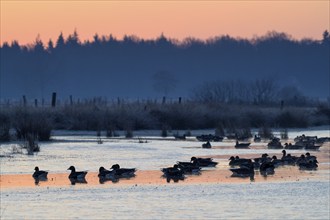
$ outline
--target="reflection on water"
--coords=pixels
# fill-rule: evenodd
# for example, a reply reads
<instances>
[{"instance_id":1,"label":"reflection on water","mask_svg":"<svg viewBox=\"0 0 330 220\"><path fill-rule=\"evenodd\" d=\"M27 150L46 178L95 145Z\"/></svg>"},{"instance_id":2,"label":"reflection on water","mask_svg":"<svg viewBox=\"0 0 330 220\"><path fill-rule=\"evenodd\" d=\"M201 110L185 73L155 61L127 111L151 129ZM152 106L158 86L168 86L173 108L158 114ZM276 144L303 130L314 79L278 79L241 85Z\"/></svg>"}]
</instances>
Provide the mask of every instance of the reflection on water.
<instances>
[{"instance_id":1,"label":"reflection on water","mask_svg":"<svg viewBox=\"0 0 330 220\"><path fill-rule=\"evenodd\" d=\"M45 182L49 181L48 180L48 178L43 176L38 176L40 177L33 177L35 185L39 185L39 183L40 181Z\"/></svg>"},{"instance_id":2,"label":"reflection on water","mask_svg":"<svg viewBox=\"0 0 330 220\"><path fill-rule=\"evenodd\" d=\"M76 185L76 183L81 184L87 184L87 182L85 178L69 178L71 185Z\"/></svg>"},{"instance_id":3,"label":"reflection on water","mask_svg":"<svg viewBox=\"0 0 330 220\"><path fill-rule=\"evenodd\" d=\"M126 180L135 179L133 178L137 175L133 174L129 174L129 175L122 176L114 175L106 175L104 176L100 175L98 176L99 180L99 183L102 184L106 183L107 182L117 183L121 180Z\"/></svg>"},{"instance_id":4,"label":"reflection on water","mask_svg":"<svg viewBox=\"0 0 330 220\"><path fill-rule=\"evenodd\" d=\"M240 178L244 179L249 178L250 180L250 182L254 182L255 181L254 174L254 172L252 176L252 174L250 175L242 176L234 174L233 174L230 176L236 178Z\"/></svg>"},{"instance_id":5,"label":"reflection on water","mask_svg":"<svg viewBox=\"0 0 330 220\"><path fill-rule=\"evenodd\" d=\"M183 176L165 176L167 184L168 183L172 182L171 181L171 180L176 183L180 181L178 180L182 180L183 181L185 177Z\"/></svg>"},{"instance_id":6,"label":"reflection on water","mask_svg":"<svg viewBox=\"0 0 330 220\"><path fill-rule=\"evenodd\" d=\"M0 213L1 219L73 219L77 218L94 219L160 219L207 219L220 217L226 219L230 218L241 219L329 219L329 146L320 148L318 158L323 156L323 160L320 164L320 171L299 171L297 167L280 167L272 177L264 177L256 172L255 180L230 178L228 159L231 155L247 154L251 157L265 153L281 155L279 150L266 149L266 143L257 143L248 150L242 150L234 149L232 143L226 142L217 143L214 149L202 149L198 141L169 141L151 140L147 143L139 143L129 140L118 140L104 139L102 146L88 139L93 140L92 136L87 138L82 136L62 136L67 142L54 142L40 143L41 151L37 156L28 156L21 154L0 158L1 174L19 174L18 177L7 175L1 179L2 183L11 184L15 181L21 182L20 176L26 176L27 184L23 182L15 188L1 188L1 200ZM185 179L177 178L161 178L160 168L168 166L176 161L184 161L194 156L208 156L219 155L215 160L220 163L212 171L205 169L200 176L189 176ZM101 161L105 164L119 163L126 167L138 167L137 176L131 179L105 178L98 178L97 173ZM67 167L74 163L79 169L90 170L87 180L69 180L74 187L69 186L66 171ZM31 169L35 166L39 166L49 170L49 180L34 180L37 185L43 185L48 187L34 187L31 177ZM11 148L11 144L2 144L0 148L2 154ZM288 150L294 155L305 154L306 150ZM261 178L277 179L278 182L261 182ZM308 175L309 180L300 181L299 177ZM328 136L328 132L318 136ZM166 184L173 181L179 184ZM108 182L120 184L105 184ZM108 204L111 197L111 205Z\"/></svg>"},{"instance_id":7,"label":"reflection on water","mask_svg":"<svg viewBox=\"0 0 330 220\"><path fill-rule=\"evenodd\" d=\"M10 189L1 192L1 202L0 211L2 220L9 219L133 219L218 219L221 215L221 219L329 219L330 200L329 195L329 183L325 181L299 181L301 182L259 183L213 184L174 184L152 185L122 185L118 184L86 186L80 187L37 187Z\"/></svg>"},{"instance_id":8,"label":"reflection on water","mask_svg":"<svg viewBox=\"0 0 330 220\"><path fill-rule=\"evenodd\" d=\"M112 178L112 179L104 177L105 176L99 176L99 183L102 184L106 183L107 182L117 183L119 180L119 178Z\"/></svg>"}]
</instances>

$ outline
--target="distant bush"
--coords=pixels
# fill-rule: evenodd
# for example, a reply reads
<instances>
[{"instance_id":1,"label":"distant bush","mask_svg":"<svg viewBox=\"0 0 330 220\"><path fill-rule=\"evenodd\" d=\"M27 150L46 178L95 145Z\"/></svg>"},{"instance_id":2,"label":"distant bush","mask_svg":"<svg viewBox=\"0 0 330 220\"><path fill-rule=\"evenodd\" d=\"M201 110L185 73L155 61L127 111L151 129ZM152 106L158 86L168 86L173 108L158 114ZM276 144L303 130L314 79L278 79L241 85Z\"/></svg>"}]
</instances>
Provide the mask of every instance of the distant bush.
<instances>
[{"instance_id":1,"label":"distant bush","mask_svg":"<svg viewBox=\"0 0 330 220\"><path fill-rule=\"evenodd\" d=\"M286 140L288 139L288 130L287 129L283 129L283 131L282 129L280 133L281 139Z\"/></svg>"},{"instance_id":2,"label":"distant bush","mask_svg":"<svg viewBox=\"0 0 330 220\"><path fill-rule=\"evenodd\" d=\"M303 114L305 113L297 112L291 112L287 111L278 115L275 120L275 123L279 125L280 127L285 128L301 127L302 128L308 127L308 118Z\"/></svg>"},{"instance_id":3,"label":"distant bush","mask_svg":"<svg viewBox=\"0 0 330 220\"><path fill-rule=\"evenodd\" d=\"M0 112L0 142L3 141L3 142L10 141L10 126L11 128L10 122L10 118L9 116L5 114Z\"/></svg>"},{"instance_id":4,"label":"distant bush","mask_svg":"<svg viewBox=\"0 0 330 220\"><path fill-rule=\"evenodd\" d=\"M265 139L269 139L273 138L273 134L271 128L265 125L263 127L259 128L258 134L261 138Z\"/></svg>"},{"instance_id":5,"label":"distant bush","mask_svg":"<svg viewBox=\"0 0 330 220\"><path fill-rule=\"evenodd\" d=\"M133 133L132 129L127 129L125 135L126 138L133 138Z\"/></svg>"},{"instance_id":6,"label":"distant bush","mask_svg":"<svg viewBox=\"0 0 330 220\"><path fill-rule=\"evenodd\" d=\"M29 136L33 136L36 139L40 141L49 141L51 136L52 127L51 122L51 120L48 115L47 112L43 111L32 110L26 109L18 109L14 115L13 122L13 126L16 131L16 135L18 139L23 140L27 140Z\"/></svg>"},{"instance_id":7,"label":"distant bush","mask_svg":"<svg viewBox=\"0 0 330 220\"><path fill-rule=\"evenodd\" d=\"M316 110L315 113L318 115L322 115L326 117L327 117L328 123L330 120L330 109L329 105L322 104L324 105L319 105Z\"/></svg>"},{"instance_id":8,"label":"distant bush","mask_svg":"<svg viewBox=\"0 0 330 220\"><path fill-rule=\"evenodd\" d=\"M168 126L164 125L162 127L161 133L161 137L165 137L164 138L168 136L167 127Z\"/></svg>"},{"instance_id":9,"label":"distant bush","mask_svg":"<svg viewBox=\"0 0 330 220\"><path fill-rule=\"evenodd\" d=\"M219 123L216 128L215 131L215 135L220 136L225 136L225 131L223 126L222 123Z\"/></svg>"},{"instance_id":10,"label":"distant bush","mask_svg":"<svg viewBox=\"0 0 330 220\"><path fill-rule=\"evenodd\" d=\"M267 138L272 137L271 128L279 128L305 127L313 125L330 125L330 120L328 114L328 109L326 106L312 107L287 107L282 109L277 106L268 106L249 104L204 103L193 101L189 101L178 103L169 101L164 104L149 101L141 103L139 102L126 102L122 100L120 103L109 103L107 104L95 102L82 102L75 104L60 106L55 108L41 107L43 108L13 106L6 108L0 112L0 141L8 141L10 137L9 134L10 129L15 130L17 139L22 140L27 140L27 135L33 135L37 141L45 141L50 140L52 129L105 131L107 137L112 137L117 135L116 130L126 131L126 137L132 137L135 130L148 129L158 129L162 131L161 136L166 137L171 129L177 130L204 129L215 128L215 134L222 136L229 135L240 138L251 137L251 128L259 128L260 137Z\"/></svg>"},{"instance_id":11,"label":"distant bush","mask_svg":"<svg viewBox=\"0 0 330 220\"><path fill-rule=\"evenodd\" d=\"M28 155L32 155L36 152L39 152L40 150L39 144L37 143L36 138L34 135L30 134L29 133L26 137L26 141L23 146L24 146L23 149L24 147L27 151Z\"/></svg>"}]
</instances>

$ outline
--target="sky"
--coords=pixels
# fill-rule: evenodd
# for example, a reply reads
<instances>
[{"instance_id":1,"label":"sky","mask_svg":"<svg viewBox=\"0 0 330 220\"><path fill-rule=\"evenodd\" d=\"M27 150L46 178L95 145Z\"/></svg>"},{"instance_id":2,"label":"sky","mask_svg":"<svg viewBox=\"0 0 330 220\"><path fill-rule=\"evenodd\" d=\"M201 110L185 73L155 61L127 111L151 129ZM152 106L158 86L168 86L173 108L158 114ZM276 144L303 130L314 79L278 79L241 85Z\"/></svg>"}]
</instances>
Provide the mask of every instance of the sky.
<instances>
[{"instance_id":1,"label":"sky","mask_svg":"<svg viewBox=\"0 0 330 220\"><path fill-rule=\"evenodd\" d=\"M227 34L234 37L251 38L264 35L269 31L275 31L288 33L294 38L299 39L306 38L321 39L324 31L329 28L329 22L330 0L306 0L302 1L292 0L288 1L280 0L267 1L263 0L255 1L224 1L220 0L206 1L189 1L185 0L177 1L172 0L162 1L115 1L107 0L89 1L71 0L67 1L59 0L23 0L1 0L1 36L0 43L18 40L20 44L32 44L38 35L46 43L49 39L56 40L61 32L66 37L76 29L82 41L92 38L95 33L102 35L112 35L120 39L125 35L135 35L141 38L152 39L159 37L162 33L167 37L181 40L187 37L203 39Z\"/></svg>"}]
</instances>

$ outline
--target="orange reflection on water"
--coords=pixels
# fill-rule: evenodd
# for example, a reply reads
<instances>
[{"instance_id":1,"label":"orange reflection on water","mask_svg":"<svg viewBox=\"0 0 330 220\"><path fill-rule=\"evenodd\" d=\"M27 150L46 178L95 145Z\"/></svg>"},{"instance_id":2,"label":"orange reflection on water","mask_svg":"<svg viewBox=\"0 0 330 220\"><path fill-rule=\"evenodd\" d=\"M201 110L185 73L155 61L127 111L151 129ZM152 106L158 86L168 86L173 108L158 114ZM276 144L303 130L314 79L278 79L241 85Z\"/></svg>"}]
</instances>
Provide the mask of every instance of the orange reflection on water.
<instances>
[{"instance_id":1,"label":"orange reflection on water","mask_svg":"<svg viewBox=\"0 0 330 220\"><path fill-rule=\"evenodd\" d=\"M37 184L31 174L0 175L0 181L1 189L9 188L30 187L38 186L45 187L52 187L68 186L72 185L67 173L57 173L53 174L48 174L48 179L45 181L39 181ZM157 185L162 184L168 184L166 178L162 177L162 172L155 170L144 170L136 172L136 176L128 179L121 179L116 182L111 181L111 180L101 183L96 172L91 172L87 174L85 184L81 183L77 183L74 185L87 186L93 186L102 184L106 185L119 184L153 184ZM248 183L252 180L248 178L233 178L229 169L221 169L219 170L206 170L201 173L201 175L187 175L183 181L178 181L178 184L196 184L219 183ZM311 178L320 178L316 171L309 172L303 171L299 171L298 167L294 166L287 166L289 167L277 168L274 176L263 177L257 171L253 182L263 182L268 181L272 182L277 181L296 181L305 180ZM327 169L327 167L320 167L320 169ZM173 181L169 182L173 184Z\"/></svg>"}]
</instances>

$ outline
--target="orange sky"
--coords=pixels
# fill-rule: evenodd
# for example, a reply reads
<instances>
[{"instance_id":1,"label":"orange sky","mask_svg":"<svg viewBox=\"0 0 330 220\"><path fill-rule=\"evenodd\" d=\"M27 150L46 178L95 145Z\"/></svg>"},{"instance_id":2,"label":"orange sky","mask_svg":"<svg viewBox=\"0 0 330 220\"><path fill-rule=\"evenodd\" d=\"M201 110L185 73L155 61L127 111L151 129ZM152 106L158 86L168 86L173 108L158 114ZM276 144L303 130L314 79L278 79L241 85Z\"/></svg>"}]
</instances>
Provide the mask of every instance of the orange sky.
<instances>
[{"instance_id":1,"label":"orange sky","mask_svg":"<svg viewBox=\"0 0 330 220\"><path fill-rule=\"evenodd\" d=\"M162 32L168 37L180 39L190 36L203 39L214 36L228 34L235 37L242 37L251 38L256 35L263 35L268 31L274 30L288 33L295 38L300 39L305 37L317 39L321 39L323 30L329 29L329 17L330 5L329 0L318 1L314 0L308 1L207 1L109 1L81 1L77 0L65 1L54 0L34 1L1 0L1 44L6 41L10 42L15 39L22 44L32 43L39 33L42 40L47 41L51 38L55 41L61 30L65 37L76 29L81 40L91 39L94 34L105 35L112 33L115 37L120 38L125 34L133 34L143 38L157 38Z\"/></svg>"}]
</instances>

